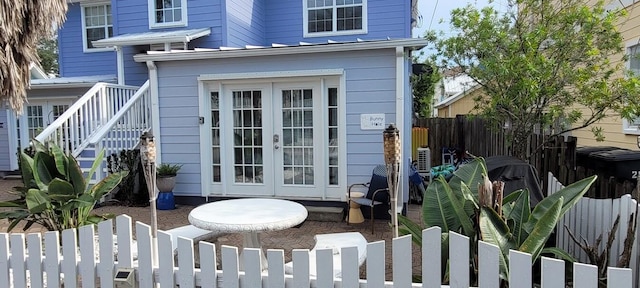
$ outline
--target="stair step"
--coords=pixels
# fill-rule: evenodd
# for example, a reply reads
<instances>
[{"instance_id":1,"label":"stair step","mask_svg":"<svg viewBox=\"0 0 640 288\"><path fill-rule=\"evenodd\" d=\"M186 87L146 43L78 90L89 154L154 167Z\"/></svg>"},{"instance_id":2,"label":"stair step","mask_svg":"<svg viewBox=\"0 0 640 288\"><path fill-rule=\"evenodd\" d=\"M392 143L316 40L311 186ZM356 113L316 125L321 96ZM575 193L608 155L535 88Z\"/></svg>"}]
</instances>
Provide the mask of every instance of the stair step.
<instances>
[{"instance_id":1,"label":"stair step","mask_svg":"<svg viewBox=\"0 0 640 288\"><path fill-rule=\"evenodd\" d=\"M328 222L339 222L343 221L344 208L340 207L335 207L313 206L305 206L308 211L308 215L307 220L313 221Z\"/></svg>"}]
</instances>

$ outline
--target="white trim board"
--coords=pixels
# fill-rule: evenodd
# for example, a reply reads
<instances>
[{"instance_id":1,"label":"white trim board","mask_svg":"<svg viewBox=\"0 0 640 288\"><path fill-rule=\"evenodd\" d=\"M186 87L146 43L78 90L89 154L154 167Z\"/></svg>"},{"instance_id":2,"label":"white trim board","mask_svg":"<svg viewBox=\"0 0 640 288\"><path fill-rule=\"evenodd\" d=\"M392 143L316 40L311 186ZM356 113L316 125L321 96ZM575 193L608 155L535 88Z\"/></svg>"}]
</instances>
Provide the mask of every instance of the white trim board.
<instances>
[{"instance_id":1,"label":"white trim board","mask_svg":"<svg viewBox=\"0 0 640 288\"><path fill-rule=\"evenodd\" d=\"M256 79L263 78L277 78L300 77L330 76L340 76L344 74L344 69L321 69L317 70L310 70L288 71L265 72L247 73L232 73L210 74L205 74L201 75L196 79L199 81L234 80Z\"/></svg>"}]
</instances>

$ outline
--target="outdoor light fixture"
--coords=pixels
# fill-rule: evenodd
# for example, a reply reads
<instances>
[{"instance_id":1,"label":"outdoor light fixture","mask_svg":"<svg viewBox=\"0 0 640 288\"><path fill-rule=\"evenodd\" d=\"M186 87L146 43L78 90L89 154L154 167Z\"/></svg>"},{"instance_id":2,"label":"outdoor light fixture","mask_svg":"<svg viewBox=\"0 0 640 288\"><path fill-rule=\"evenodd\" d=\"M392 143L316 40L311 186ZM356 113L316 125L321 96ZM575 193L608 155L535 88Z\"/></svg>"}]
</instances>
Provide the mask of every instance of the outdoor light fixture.
<instances>
[{"instance_id":1,"label":"outdoor light fixture","mask_svg":"<svg viewBox=\"0 0 640 288\"><path fill-rule=\"evenodd\" d=\"M394 238L398 238L398 221L397 212L398 182L400 172L401 156L401 148L399 135L399 131L394 124L390 124L383 132L384 158L386 166L388 186L391 200L391 218L394 234Z\"/></svg>"},{"instance_id":2,"label":"outdoor light fixture","mask_svg":"<svg viewBox=\"0 0 640 288\"><path fill-rule=\"evenodd\" d=\"M151 209L151 227L153 251L153 265L157 265L157 217L156 200L157 196L156 181L156 149L154 137L150 132L144 132L140 138L141 144L140 153L149 196L150 207Z\"/></svg>"},{"instance_id":3,"label":"outdoor light fixture","mask_svg":"<svg viewBox=\"0 0 640 288\"><path fill-rule=\"evenodd\" d=\"M116 273L114 279L114 284L116 288L133 288L137 287L135 272L133 268L121 268L123 267L116 269Z\"/></svg>"}]
</instances>

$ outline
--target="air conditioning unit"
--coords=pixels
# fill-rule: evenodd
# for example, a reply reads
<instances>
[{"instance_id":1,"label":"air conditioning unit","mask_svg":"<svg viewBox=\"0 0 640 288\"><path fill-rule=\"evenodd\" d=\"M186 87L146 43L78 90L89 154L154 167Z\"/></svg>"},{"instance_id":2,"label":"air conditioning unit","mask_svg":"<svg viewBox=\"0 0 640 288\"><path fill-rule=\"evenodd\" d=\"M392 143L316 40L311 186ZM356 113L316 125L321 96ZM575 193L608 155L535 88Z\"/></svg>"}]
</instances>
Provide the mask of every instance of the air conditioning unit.
<instances>
[{"instance_id":1,"label":"air conditioning unit","mask_svg":"<svg viewBox=\"0 0 640 288\"><path fill-rule=\"evenodd\" d=\"M417 151L418 154L417 159L417 169L421 176L428 176L430 172L431 168L431 153L429 148L418 148Z\"/></svg>"}]
</instances>

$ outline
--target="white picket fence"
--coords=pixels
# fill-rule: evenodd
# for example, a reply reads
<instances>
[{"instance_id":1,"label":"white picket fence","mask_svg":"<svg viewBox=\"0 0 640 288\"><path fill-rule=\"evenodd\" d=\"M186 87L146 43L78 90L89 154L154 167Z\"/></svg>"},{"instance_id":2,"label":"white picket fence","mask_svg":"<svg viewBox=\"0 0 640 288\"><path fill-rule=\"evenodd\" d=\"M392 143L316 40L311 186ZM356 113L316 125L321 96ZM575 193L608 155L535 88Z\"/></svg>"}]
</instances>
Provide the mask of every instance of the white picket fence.
<instances>
[{"instance_id":1,"label":"white picket fence","mask_svg":"<svg viewBox=\"0 0 640 288\"><path fill-rule=\"evenodd\" d=\"M0 233L0 287L59 287L63 280L65 288L82 287L114 287L113 276L118 267L135 267L139 287L155 287L154 282L163 287L244 287L470 287L469 264L469 238L452 233L449 245L451 282L449 286L441 286L441 232L439 228L431 228L423 231L422 268L423 283L412 283L412 244L410 236L400 237L392 240L393 281L385 281L385 241L367 243L366 279L360 279L356 247L346 247L341 250L342 278L333 278L333 252L331 248L317 250L317 277L309 277L309 250L296 248L292 253L294 264L293 276L284 273L284 250L267 250L268 269L262 271L259 249L244 249L244 269L240 271L238 247L222 246L220 266L216 257L215 245L203 242L199 244L200 268L194 268L194 252L191 239L179 238L177 248L178 265L174 265L174 257L170 235L163 232L158 233L158 267L152 267L152 240L150 227L142 223L136 223L137 262L133 258L132 248L133 244L131 218L125 215L116 217L117 255L114 251L111 220L100 223L97 227L98 247L94 244L94 227L90 226L63 231L60 239L57 232L44 233L44 249L41 234ZM498 247L479 241L479 287L499 287L499 252ZM510 280L514 287L533 287L531 256L517 251L511 251L509 256ZM541 288L565 288L564 262L556 259L542 258ZM573 275L573 287L598 288L596 266L575 263ZM630 269L608 268L608 287L632 288L632 273Z\"/></svg>"},{"instance_id":2,"label":"white picket fence","mask_svg":"<svg viewBox=\"0 0 640 288\"><path fill-rule=\"evenodd\" d=\"M581 241L586 240L589 245L594 245L598 237L602 234L602 240L599 245L599 251L603 250L616 217L620 215L619 225L611 249L608 266L615 266L623 250L628 227L628 223L638 204L629 194L616 199L595 199L584 197L571 209L567 212L557 226L556 245L571 254L582 263L589 263L586 253L571 238L566 229L570 230L576 238ZM638 287L640 256L638 248L640 243L638 228L637 227L631 255L630 267L633 271L633 287ZM564 187L553 175L549 172L548 193L553 194Z\"/></svg>"}]
</instances>

